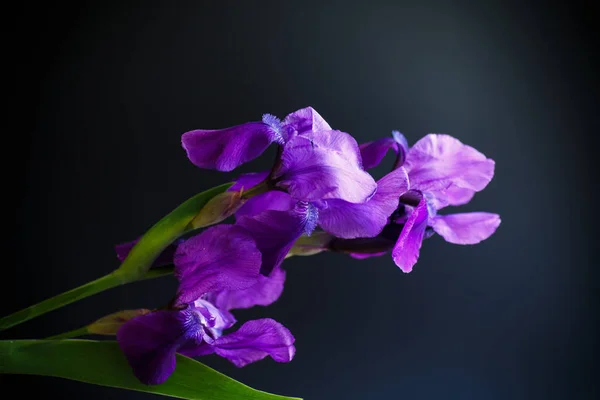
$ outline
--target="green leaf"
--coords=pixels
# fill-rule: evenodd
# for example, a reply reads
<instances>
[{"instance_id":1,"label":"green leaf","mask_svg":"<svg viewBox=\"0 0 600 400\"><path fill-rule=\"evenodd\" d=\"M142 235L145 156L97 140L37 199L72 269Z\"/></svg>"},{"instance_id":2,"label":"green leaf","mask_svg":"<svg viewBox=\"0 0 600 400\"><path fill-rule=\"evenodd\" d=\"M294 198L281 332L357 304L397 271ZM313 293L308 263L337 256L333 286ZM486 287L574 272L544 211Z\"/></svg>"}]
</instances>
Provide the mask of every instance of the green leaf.
<instances>
[{"instance_id":1,"label":"green leaf","mask_svg":"<svg viewBox=\"0 0 600 400\"><path fill-rule=\"evenodd\" d=\"M160 385L150 386L140 383L134 376L117 343L112 341L66 340L15 340L13 341L0 341L0 373L40 375L58 377L94 384L164 395L184 399L207 400L292 400L292 398L275 395L253 389L222 374L190 358L178 355L176 370L166 382Z\"/></svg>"}]
</instances>

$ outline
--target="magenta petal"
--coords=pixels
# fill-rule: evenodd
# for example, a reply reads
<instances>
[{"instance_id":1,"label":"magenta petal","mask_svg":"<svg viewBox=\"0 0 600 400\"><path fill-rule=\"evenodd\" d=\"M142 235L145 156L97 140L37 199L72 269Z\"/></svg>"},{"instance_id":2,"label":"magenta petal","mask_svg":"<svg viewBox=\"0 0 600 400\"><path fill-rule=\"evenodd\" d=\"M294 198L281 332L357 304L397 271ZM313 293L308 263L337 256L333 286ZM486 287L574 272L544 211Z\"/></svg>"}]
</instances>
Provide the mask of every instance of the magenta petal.
<instances>
[{"instance_id":1,"label":"magenta petal","mask_svg":"<svg viewBox=\"0 0 600 400\"><path fill-rule=\"evenodd\" d=\"M162 383L173 373L176 363L176 353L179 347L185 340L185 332L180 313L173 311L157 311L137 317L125 323L117 332L117 340L121 349L133 370L134 375L144 384L153 385Z\"/></svg>"},{"instance_id":2,"label":"magenta petal","mask_svg":"<svg viewBox=\"0 0 600 400\"><path fill-rule=\"evenodd\" d=\"M251 122L220 130L195 130L187 132L182 135L182 145L192 163L201 168L214 169L221 171L230 171L242 164L252 160L262 154L272 142L282 142L279 122L271 116L265 116L262 122Z\"/></svg>"},{"instance_id":3,"label":"magenta petal","mask_svg":"<svg viewBox=\"0 0 600 400\"><path fill-rule=\"evenodd\" d=\"M246 202L236 213L236 217L238 218L242 216L255 216L266 210L272 210L287 211L294 208L295 202L290 195L284 192L274 190L276 191L269 191L250 198Z\"/></svg>"},{"instance_id":4,"label":"magenta petal","mask_svg":"<svg viewBox=\"0 0 600 400\"><path fill-rule=\"evenodd\" d=\"M357 143L350 135L337 131L324 131L322 132L313 132L297 136L289 141L284 148L281 159L281 165L274 177L278 181L277 185L285 189L296 199L306 201L337 198L355 203L364 202L372 196L376 189L376 184L372 177L362 169L362 165Z\"/></svg>"},{"instance_id":5,"label":"magenta petal","mask_svg":"<svg viewBox=\"0 0 600 400\"><path fill-rule=\"evenodd\" d=\"M240 290L226 290L210 293L206 299L215 305L218 309L226 311L233 309L243 309L252 307L256 305L266 306L271 304L279 298L283 290L285 279L285 272L280 268L275 268L268 277L260 275L257 282L252 286L246 289Z\"/></svg>"},{"instance_id":6,"label":"magenta petal","mask_svg":"<svg viewBox=\"0 0 600 400\"><path fill-rule=\"evenodd\" d=\"M438 215L432 219L431 224L435 232L441 235L446 241L456 244L476 244L488 238L495 232L501 221L499 215L490 213L480 212L474 212L472 213L464 213L445 215Z\"/></svg>"},{"instance_id":7,"label":"magenta petal","mask_svg":"<svg viewBox=\"0 0 600 400\"><path fill-rule=\"evenodd\" d=\"M235 182L227 191L232 191L237 192L242 190L247 191L253 187L257 185L266 179L270 172L269 170L261 172L242 174L237 178Z\"/></svg>"},{"instance_id":8,"label":"magenta petal","mask_svg":"<svg viewBox=\"0 0 600 400\"><path fill-rule=\"evenodd\" d=\"M338 237L348 239L362 237L373 237L378 235L387 224L389 217L398 207L400 196L408 190L408 177L404 168L400 168L388 174L378 181L376 194L369 200L363 203L350 203L343 200L335 199L323 201L327 205L319 211L319 224L325 231Z\"/></svg>"},{"instance_id":9,"label":"magenta petal","mask_svg":"<svg viewBox=\"0 0 600 400\"><path fill-rule=\"evenodd\" d=\"M428 216L427 201L423 195L419 203L411 212L392 251L392 257L398 267L404 272L409 273L418 260L420 249L428 220Z\"/></svg>"},{"instance_id":10,"label":"magenta petal","mask_svg":"<svg viewBox=\"0 0 600 400\"><path fill-rule=\"evenodd\" d=\"M308 229L314 228L318 217L316 209L310 205L305 206L300 203L294 210L284 211L267 210L253 217L245 216L238 218L236 224L250 232L258 248L262 254L262 260L261 273L268 276L273 270L279 266L297 239Z\"/></svg>"},{"instance_id":11,"label":"magenta petal","mask_svg":"<svg viewBox=\"0 0 600 400\"><path fill-rule=\"evenodd\" d=\"M411 188L432 193L437 197L444 197L444 191L453 186L464 189L468 189L475 192L482 190L491 180L493 176L495 163L477 150L448 135L436 134L429 134L420 140L409 150L405 164L411 183Z\"/></svg>"},{"instance_id":12,"label":"magenta petal","mask_svg":"<svg viewBox=\"0 0 600 400\"><path fill-rule=\"evenodd\" d=\"M283 122L284 125L296 134L301 134L313 131L329 131L331 128L328 123L324 120L318 112L311 107L308 107L301 109L287 115Z\"/></svg>"},{"instance_id":13,"label":"magenta petal","mask_svg":"<svg viewBox=\"0 0 600 400\"><path fill-rule=\"evenodd\" d=\"M177 299L178 304L193 302L206 293L225 289L238 290L247 288L256 283L261 265L261 254L249 232L237 226L231 225L216 225L189 239L179 246L174 258L175 268L175 275L180 281Z\"/></svg>"},{"instance_id":14,"label":"magenta petal","mask_svg":"<svg viewBox=\"0 0 600 400\"><path fill-rule=\"evenodd\" d=\"M238 367L242 367L246 365L270 356L277 362L287 362L291 361L295 354L295 348L293 344L295 340L293 336L289 330L279 323L271 319L260 319L246 322L235 332L217 339L214 344L215 352L222 357L226 358Z\"/></svg>"}]
</instances>

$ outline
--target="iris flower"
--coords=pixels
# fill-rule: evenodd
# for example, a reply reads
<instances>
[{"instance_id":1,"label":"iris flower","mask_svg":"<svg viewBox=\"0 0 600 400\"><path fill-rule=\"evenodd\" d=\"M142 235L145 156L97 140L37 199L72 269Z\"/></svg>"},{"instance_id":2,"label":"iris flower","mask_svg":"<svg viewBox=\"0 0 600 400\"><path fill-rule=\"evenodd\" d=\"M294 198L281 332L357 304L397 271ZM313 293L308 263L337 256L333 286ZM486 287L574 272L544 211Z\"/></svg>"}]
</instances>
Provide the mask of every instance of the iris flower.
<instances>
[{"instance_id":1,"label":"iris flower","mask_svg":"<svg viewBox=\"0 0 600 400\"><path fill-rule=\"evenodd\" d=\"M160 384L170 376L176 367L176 352L192 357L215 353L229 360L237 366L241 367L269 356L279 362L290 362L295 353L294 338L288 329L272 319L259 319L246 322L237 331L230 333L223 332L237 323L230 310L271 304L281 295L286 272L278 268L268 277L260 275L261 255L251 234L239 226L219 225L208 229L180 244L174 256L175 274L180 282L177 295L170 307L139 316L125 323L117 333L117 340L137 378L145 384Z\"/></svg>"},{"instance_id":2,"label":"iris flower","mask_svg":"<svg viewBox=\"0 0 600 400\"><path fill-rule=\"evenodd\" d=\"M343 238L370 237L378 235L387 223L388 218L397 207L399 196L407 190L407 173L400 167L377 182L364 170L361 152L355 139L347 133L335 130L310 106L290 114L282 121L266 113L261 122L252 122L221 130L197 130L185 133L182 138L182 143L190 160L199 167L228 171L258 156L272 143L277 143L280 147L277 161L270 171L242 175L230 191L256 191L261 185L266 189L248 200L236 214L237 224L252 232L264 257L262 271L266 275L279 265L293 244L302 234L309 235L318 226L335 236Z\"/></svg>"},{"instance_id":3,"label":"iris flower","mask_svg":"<svg viewBox=\"0 0 600 400\"><path fill-rule=\"evenodd\" d=\"M422 138L409 149L405 138L398 132L393 132L393 138L382 139L360 145L364 164L373 167L379 164L387 152L391 150L397 154L396 168L403 168L408 174L409 190L400 196L397 210L391 215L390 224L403 226L391 255L403 272L410 272L417 261L424 237L437 233L450 243L465 245L479 243L492 235L501 222L499 215L491 213L479 212L439 215L438 211L448 206L457 206L466 204L472 199L475 193L484 189L493 178L495 163L477 150L448 135L440 134L429 134Z\"/></svg>"}]
</instances>

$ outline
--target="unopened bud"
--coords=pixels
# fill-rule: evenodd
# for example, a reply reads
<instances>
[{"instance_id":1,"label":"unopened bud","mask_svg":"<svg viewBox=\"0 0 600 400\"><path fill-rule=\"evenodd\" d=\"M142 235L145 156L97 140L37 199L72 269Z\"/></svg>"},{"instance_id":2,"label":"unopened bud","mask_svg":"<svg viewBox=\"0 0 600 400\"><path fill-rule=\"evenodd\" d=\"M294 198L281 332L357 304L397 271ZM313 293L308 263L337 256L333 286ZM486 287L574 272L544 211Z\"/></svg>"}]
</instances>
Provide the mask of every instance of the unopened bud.
<instances>
[{"instance_id":1,"label":"unopened bud","mask_svg":"<svg viewBox=\"0 0 600 400\"><path fill-rule=\"evenodd\" d=\"M191 224L194 229L200 228L216 224L222 221L235 213L243 204L245 200L242 197L242 192L234 191L228 191L217 195L207 202L199 213L194 219Z\"/></svg>"}]
</instances>

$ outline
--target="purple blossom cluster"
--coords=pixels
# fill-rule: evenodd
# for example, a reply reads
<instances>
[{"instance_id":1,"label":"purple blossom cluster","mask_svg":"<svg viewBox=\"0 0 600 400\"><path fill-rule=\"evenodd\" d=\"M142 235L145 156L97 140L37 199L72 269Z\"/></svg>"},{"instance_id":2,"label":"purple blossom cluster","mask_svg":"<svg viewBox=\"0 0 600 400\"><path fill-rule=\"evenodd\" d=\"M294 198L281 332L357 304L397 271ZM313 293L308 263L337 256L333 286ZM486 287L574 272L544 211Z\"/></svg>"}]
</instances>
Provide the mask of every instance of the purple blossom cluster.
<instances>
[{"instance_id":1,"label":"purple blossom cluster","mask_svg":"<svg viewBox=\"0 0 600 400\"><path fill-rule=\"evenodd\" d=\"M318 231L326 240L315 241L316 251L341 251L358 258L382 255L390 251L395 264L404 272L410 272L418 259L423 239L436 233L452 244L475 244L491 236L500 223L499 215L481 212L439 215L439 211L446 207L466 204L492 180L495 162L473 148L448 135L429 134L410 147L404 136L395 130L390 137L359 145L348 133L333 129L314 109L309 107L291 113L282 120L266 113L261 120L219 130L193 130L182 135L182 145L192 163L201 168L230 171L260 155L274 142L278 147L277 158L271 170L241 175L228 192L239 194L239 205L226 207L235 213L235 223L213 226L190 238L176 242L156 260L155 264L173 264L179 287L174 300L165 308L131 319L118 330L117 339L136 376L147 385L163 383L175 369L176 353L192 356L218 354L240 367L269 356L279 362L289 362L295 354L294 337L282 324L268 318L250 321L231 331L236 322L231 310L272 304L282 294L285 277L281 264L296 242ZM389 151L396 155L392 171L377 181L366 171L379 165ZM116 246L119 258L124 259L134 242Z\"/></svg>"}]
</instances>

